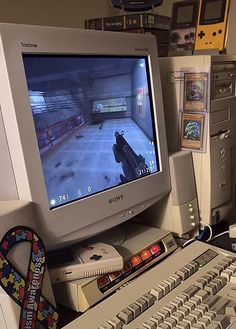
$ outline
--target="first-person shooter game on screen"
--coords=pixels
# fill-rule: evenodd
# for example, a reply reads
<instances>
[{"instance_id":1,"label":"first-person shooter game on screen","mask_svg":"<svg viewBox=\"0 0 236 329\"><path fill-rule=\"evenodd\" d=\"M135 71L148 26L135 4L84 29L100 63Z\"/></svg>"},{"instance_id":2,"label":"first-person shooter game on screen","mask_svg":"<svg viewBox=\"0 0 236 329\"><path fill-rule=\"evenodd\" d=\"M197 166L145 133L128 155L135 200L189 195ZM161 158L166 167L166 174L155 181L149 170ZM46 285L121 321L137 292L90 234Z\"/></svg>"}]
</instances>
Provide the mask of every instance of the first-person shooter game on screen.
<instances>
[{"instance_id":1,"label":"first-person shooter game on screen","mask_svg":"<svg viewBox=\"0 0 236 329\"><path fill-rule=\"evenodd\" d=\"M23 55L24 63L30 101L41 160L48 197L49 207L52 209L59 206L143 177L159 171L158 151L154 127L153 109L147 59L142 57L75 56L47 55L33 55Z\"/></svg>"}]
</instances>

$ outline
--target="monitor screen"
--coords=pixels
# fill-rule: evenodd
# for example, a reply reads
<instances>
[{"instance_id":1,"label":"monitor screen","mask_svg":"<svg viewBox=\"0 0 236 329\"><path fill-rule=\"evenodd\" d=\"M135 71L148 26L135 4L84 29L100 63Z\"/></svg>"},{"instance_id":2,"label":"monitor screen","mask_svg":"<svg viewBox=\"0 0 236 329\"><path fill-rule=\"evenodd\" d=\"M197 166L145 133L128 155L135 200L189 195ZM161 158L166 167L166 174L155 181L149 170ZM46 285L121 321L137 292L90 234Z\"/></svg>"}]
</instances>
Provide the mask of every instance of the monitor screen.
<instances>
[{"instance_id":1,"label":"monitor screen","mask_svg":"<svg viewBox=\"0 0 236 329\"><path fill-rule=\"evenodd\" d=\"M150 75L147 57L115 56L65 56L24 54L23 58L27 81L29 95L47 192L48 200L50 209L81 199L160 171L157 146L155 135L152 99L152 92L150 86Z\"/></svg>"},{"instance_id":2,"label":"monitor screen","mask_svg":"<svg viewBox=\"0 0 236 329\"><path fill-rule=\"evenodd\" d=\"M0 162L0 200L28 200L34 204L37 216L31 220L37 221L39 233L48 249L56 249L84 240L118 225L133 218L166 195L170 190L170 180L163 103L156 40L153 35L143 35L139 34L64 28L32 26L0 23L0 102L1 106L0 119L0 127L4 127L0 136L0 147L5 160Z\"/></svg>"}]
</instances>

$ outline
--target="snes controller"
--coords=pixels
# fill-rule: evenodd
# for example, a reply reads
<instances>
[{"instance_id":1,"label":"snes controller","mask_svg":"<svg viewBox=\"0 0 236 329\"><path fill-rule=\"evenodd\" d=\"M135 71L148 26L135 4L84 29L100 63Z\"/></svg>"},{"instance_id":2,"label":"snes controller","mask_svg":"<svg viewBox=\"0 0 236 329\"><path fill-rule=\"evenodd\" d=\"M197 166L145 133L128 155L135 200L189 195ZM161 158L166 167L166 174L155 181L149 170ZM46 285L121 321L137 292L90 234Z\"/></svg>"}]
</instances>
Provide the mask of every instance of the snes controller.
<instances>
[{"instance_id":1,"label":"snes controller","mask_svg":"<svg viewBox=\"0 0 236 329\"><path fill-rule=\"evenodd\" d=\"M53 284L56 283L69 281L76 280L82 278L100 275L103 274L120 270L123 268L123 258L114 247L110 245L105 243L97 242L98 243L93 243L73 249L62 251L55 252L49 256L49 260L48 264L51 281ZM50 262L50 257L54 259Z\"/></svg>"}]
</instances>

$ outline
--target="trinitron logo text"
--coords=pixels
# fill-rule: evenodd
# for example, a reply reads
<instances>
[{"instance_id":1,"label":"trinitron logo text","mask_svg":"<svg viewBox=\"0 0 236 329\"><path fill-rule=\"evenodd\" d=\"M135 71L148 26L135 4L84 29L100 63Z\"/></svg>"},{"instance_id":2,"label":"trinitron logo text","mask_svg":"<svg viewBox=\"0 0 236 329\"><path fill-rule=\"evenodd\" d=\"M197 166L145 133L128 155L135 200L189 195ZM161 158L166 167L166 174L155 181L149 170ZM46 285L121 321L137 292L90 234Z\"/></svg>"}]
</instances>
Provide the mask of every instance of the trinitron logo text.
<instances>
[{"instance_id":1,"label":"trinitron logo text","mask_svg":"<svg viewBox=\"0 0 236 329\"><path fill-rule=\"evenodd\" d=\"M22 42L21 41L21 46L24 47L30 47L37 48L38 46L38 45L34 43Z\"/></svg>"}]
</instances>

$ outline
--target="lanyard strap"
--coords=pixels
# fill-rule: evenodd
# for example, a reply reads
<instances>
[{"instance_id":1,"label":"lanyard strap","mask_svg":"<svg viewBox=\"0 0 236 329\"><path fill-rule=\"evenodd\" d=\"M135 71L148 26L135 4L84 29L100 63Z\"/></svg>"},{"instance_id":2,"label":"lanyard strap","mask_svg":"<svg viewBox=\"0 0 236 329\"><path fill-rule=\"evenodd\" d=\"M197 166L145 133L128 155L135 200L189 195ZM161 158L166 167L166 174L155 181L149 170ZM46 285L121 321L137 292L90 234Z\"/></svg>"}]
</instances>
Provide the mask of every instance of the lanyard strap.
<instances>
[{"instance_id":1,"label":"lanyard strap","mask_svg":"<svg viewBox=\"0 0 236 329\"><path fill-rule=\"evenodd\" d=\"M5 291L17 304L21 306L21 314L20 318L19 329L36 329L36 323L42 325L40 326L46 329L56 329L57 325L58 315L55 308L41 293L46 265L45 260L45 249L42 241L34 231L27 227L22 226L18 226L9 230L4 236L0 244L0 285ZM24 278L14 266L10 262L7 257L8 252L12 247L21 242L31 242L31 256L28 268L27 278Z\"/></svg>"}]
</instances>

